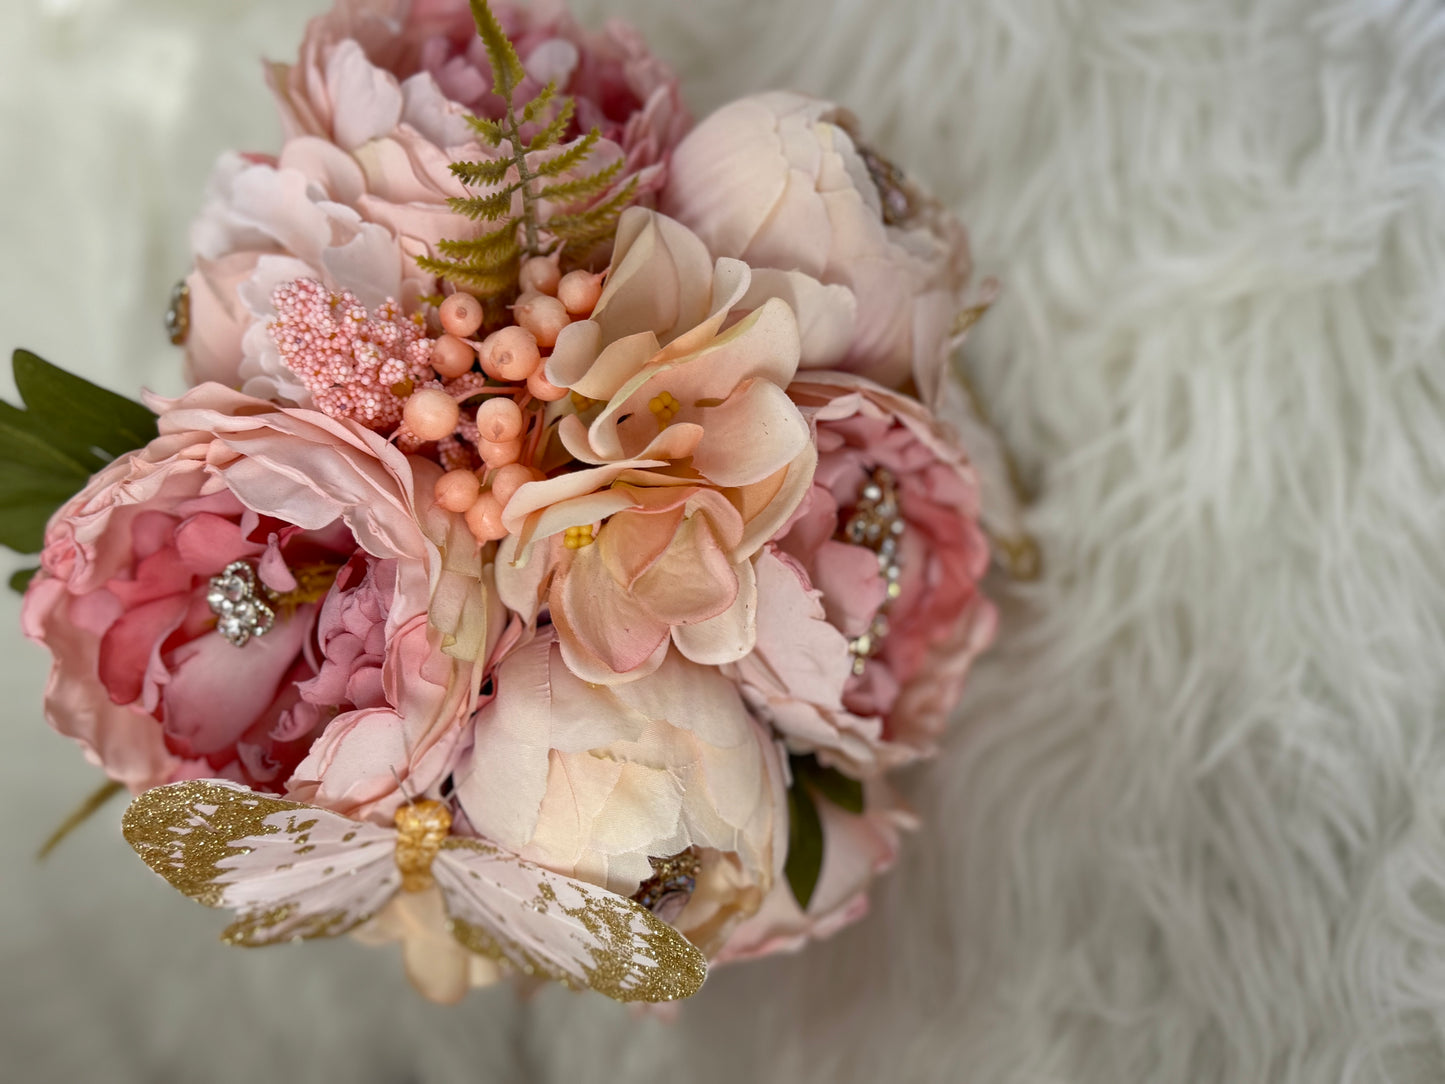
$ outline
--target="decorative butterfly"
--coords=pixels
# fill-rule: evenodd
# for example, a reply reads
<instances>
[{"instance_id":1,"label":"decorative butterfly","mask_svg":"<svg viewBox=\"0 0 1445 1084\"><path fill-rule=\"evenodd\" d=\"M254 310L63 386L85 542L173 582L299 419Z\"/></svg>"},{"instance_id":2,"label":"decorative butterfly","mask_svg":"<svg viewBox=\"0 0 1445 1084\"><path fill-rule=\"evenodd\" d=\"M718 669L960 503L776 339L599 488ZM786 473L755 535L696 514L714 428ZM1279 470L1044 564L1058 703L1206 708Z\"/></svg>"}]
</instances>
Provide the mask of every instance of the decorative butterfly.
<instances>
[{"instance_id":1,"label":"decorative butterfly","mask_svg":"<svg viewBox=\"0 0 1445 1084\"><path fill-rule=\"evenodd\" d=\"M197 780L156 787L133 799L122 820L123 835L149 867L190 898L237 912L222 939L233 945L256 946L345 934L379 912L398 891L417 892L438 884L444 896L451 933L461 945L531 976L557 980L574 989L591 988L619 1001L668 1001L692 996L707 977L705 957L676 931L633 900L541 868L479 839L450 835L451 815L440 801L416 801L397 809L395 830L353 820L321 808L270 797L224 780Z\"/></svg>"}]
</instances>

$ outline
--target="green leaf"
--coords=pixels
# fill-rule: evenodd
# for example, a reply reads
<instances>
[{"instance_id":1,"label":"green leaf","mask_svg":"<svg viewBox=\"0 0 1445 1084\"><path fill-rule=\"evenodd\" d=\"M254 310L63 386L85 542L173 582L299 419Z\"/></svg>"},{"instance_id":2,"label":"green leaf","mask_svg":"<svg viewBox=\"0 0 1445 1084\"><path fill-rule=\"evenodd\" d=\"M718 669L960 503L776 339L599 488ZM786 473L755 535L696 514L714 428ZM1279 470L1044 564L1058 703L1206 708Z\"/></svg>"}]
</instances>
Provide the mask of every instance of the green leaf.
<instances>
[{"instance_id":1,"label":"green leaf","mask_svg":"<svg viewBox=\"0 0 1445 1084\"><path fill-rule=\"evenodd\" d=\"M36 552L42 547L45 525L56 510L114 458L147 444L157 434L155 417L143 406L51 365L28 351L16 350L12 360L14 376L26 410L0 401L0 543L19 552Z\"/></svg>"},{"instance_id":2,"label":"green leaf","mask_svg":"<svg viewBox=\"0 0 1445 1084\"><path fill-rule=\"evenodd\" d=\"M576 168L586 159L601 137L600 129L594 127L584 136L570 147L537 167L534 172L541 177L555 177L560 176Z\"/></svg>"},{"instance_id":3,"label":"green leaf","mask_svg":"<svg viewBox=\"0 0 1445 1084\"><path fill-rule=\"evenodd\" d=\"M837 806L850 813L862 814L864 810L864 795L863 784L835 769L821 765L814 756L789 758L795 779L801 779L813 790Z\"/></svg>"},{"instance_id":4,"label":"green leaf","mask_svg":"<svg viewBox=\"0 0 1445 1084\"><path fill-rule=\"evenodd\" d=\"M10 589L20 594L24 594L33 578L41 570L37 567L19 569L12 574L8 581Z\"/></svg>"},{"instance_id":5,"label":"green leaf","mask_svg":"<svg viewBox=\"0 0 1445 1084\"><path fill-rule=\"evenodd\" d=\"M93 449L100 448L112 458L145 445L157 435L155 416L144 406L54 366L26 350L15 350L12 362L15 381L30 414L52 437L56 447L93 455Z\"/></svg>"},{"instance_id":6,"label":"green leaf","mask_svg":"<svg viewBox=\"0 0 1445 1084\"><path fill-rule=\"evenodd\" d=\"M492 70L494 81L494 92L510 102L511 92L524 78L525 72L514 47L492 12L486 0L471 0L471 8L478 33L483 40Z\"/></svg>"},{"instance_id":7,"label":"green leaf","mask_svg":"<svg viewBox=\"0 0 1445 1084\"><path fill-rule=\"evenodd\" d=\"M50 490L16 494L0 494L0 544L20 553L38 553L43 546L45 529L53 513L85 485L84 479L73 486L59 485Z\"/></svg>"},{"instance_id":8,"label":"green leaf","mask_svg":"<svg viewBox=\"0 0 1445 1084\"><path fill-rule=\"evenodd\" d=\"M449 166L450 172L469 187L485 187L498 184L505 180L514 163L510 157L492 160L453 163Z\"/></svg>"},{"instance_id":9,"label":"green leaf","mask_svg":"<svg viewBox=\"0 0 1445 1084\"><path fill-rule=\"evenodd\" d=\"M806 788L799 779L795 779L788 791L789 825L789 844L784 871L791 889L801 908L806 911L817 885L822 866L824 842L821 823L816 807Z\"/></svg>"},{"instance_id":10,"label":"green leaf","mask_svg":"<svg viewBox=\"0 0 1445 1084\"><path fill-rule=\"evenodd\" d=\"M572 180L546 186L538 194L540 198L563 204L577 201L583 198L599 194L607 189L625 167L625 160L619 159L611 165L595 173Z\"/></svg>"}]
</instances>

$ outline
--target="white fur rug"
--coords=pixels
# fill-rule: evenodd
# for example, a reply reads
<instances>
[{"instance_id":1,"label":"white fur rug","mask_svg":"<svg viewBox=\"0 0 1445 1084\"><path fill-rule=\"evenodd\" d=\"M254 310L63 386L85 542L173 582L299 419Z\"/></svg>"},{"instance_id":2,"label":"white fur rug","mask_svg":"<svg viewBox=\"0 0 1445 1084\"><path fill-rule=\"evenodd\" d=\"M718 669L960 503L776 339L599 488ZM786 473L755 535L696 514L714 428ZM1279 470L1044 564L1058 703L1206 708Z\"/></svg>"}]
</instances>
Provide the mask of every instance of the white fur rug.
<instances>
[{"instance_id":1,"label":"white fur rug","mask_svg":"<svg viewBox=\"0 0 1445 1084\"><path fill-rule=\"evenodd\" d=\"M1442 1080L1445 1065L1445 10L1424 0L587 0L640 23L680 70L699 111L738 91L784 83L851 102L888 150L956 202L971 226L981 267L1004 280L1005 298L971 341L967 360L1039 497L1031 521L1046 547L1047 578L1026 590L999 585L1007 612L1000 647L979 670L947 758L917 773L915 798L928 823L860 926L800 956L719 972L674 1025L635 1020L609 1004L553 992L526 1006L499 990L440 1011L410 996L394 962L353 944L242 954L214 942L219 921L159 885L119 840L112 807L39 869L29 853L95 777L39 720L43 654L19 640L13 600L0 606L7 719L0 841L0 1075L20 1081L832 1081L1224 1084ZM271 147L277 137L255 55L291 56L308 9L290 0L7 0L0 10L0 335L122 388L179 383L158 323L211 158L227 146Z\"/></svg>"}]
</instances>

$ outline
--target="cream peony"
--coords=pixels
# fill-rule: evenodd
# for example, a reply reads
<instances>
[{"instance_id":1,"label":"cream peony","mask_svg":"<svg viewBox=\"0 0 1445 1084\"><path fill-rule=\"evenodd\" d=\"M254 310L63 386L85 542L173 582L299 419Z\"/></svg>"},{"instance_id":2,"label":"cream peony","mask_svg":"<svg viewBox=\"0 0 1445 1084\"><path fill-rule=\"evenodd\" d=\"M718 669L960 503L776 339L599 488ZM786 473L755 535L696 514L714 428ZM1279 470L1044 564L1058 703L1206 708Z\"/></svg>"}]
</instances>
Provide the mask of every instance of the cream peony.
<instances>
[{"instance_id":1,"label":"cream peony","mask_svg":"<svg viewBox=\"0 0 1445 1084\"><path fill-rule=\"evenodd\" d=\"M697 892L674 924L708 952L720 946L736 923L757 909L779 875L786 844L786 804L781 761L775 744L746 711L734 685L713 668L698 666L671 651L652 675L615 687L598 687L579 678L565 664L554 636L544 633L509 656L495 674L496 694L475 716L472 749L455 771L456 796L474 831L541 865L630 896L652 872L648 857L664 857L697 847L704 859Z\"/></svg>"},{"instance_id":2,"label":"cream peony","mask_svg":"<svg viewBox=\"0 0 1445 1084\"><path fill-rule=\"evenodd\" d=\"M966 234L960 223L859 141L855 118L838 106L793 93L775 92L744 98L724 106L698 125L678 148L659 208L695 231L715 256L739 258L752 266L762 295L779 296L793 304L803 329L803 368L847 369L893 389L914 385L923 401L932 406L939 391L971 270Z\"/></svg>"}]
</instances>

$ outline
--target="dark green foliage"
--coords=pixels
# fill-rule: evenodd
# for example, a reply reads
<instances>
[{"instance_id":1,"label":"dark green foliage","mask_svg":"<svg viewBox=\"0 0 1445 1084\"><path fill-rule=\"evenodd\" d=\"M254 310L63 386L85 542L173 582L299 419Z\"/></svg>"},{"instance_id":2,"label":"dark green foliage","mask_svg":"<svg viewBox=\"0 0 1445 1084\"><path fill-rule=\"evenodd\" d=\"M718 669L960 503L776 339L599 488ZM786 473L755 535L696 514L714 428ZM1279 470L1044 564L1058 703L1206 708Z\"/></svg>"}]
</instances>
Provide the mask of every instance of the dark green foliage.
<instances>
[{"instance_id":1,"label":"dark green foliage","mask_svg":"<svg viewBox=\"0 0 1445 1084\"><path fill-rule=\"evenodd\" d=\"M824 855L824 839L814 796L824 798L851 814L862 814L864 807L863 784L832 768L824 767L813 756L793 756L789 761L793 780L788 792L789 824L789 849L785 865L785 875L800 906L806 910L817 884Z\"/></svg>"},{"instance_id":2,"label":"dark green foliage","mask_svg":"<svg viewBox=\"0 0 1445 1084\"><path fill-rule=\"evenodd\" d=\"M157 435L155 417L147 408L58 368L27 351L17 349L12 357L13 373L25 409L0 401L0 544L23 553L35 553L42 547L45 525L55 510L84 486L90 477L115 457L145 445Z\"/></svg>"},{"instance_id":3,"label":"dark green foliage","mask_svg":"<svg viewBox=\"0 0 1445 1084\"><path fill-rule=\"evenodd\" d=\"M792 757L790 761L795 778L800 778L819 794L846 811L855 814L861 814L864 809L864 795L862 783L832 768L824 767L813 757Z\"/></svg>"},{"instance_id":4,"label":"dark green foliage","mask_svg":"<svg viewBox=\"0 0 1445 1084\"><path fill-rule=\"evenodd\" d=\"M785 867L785 873L792 891L801 908L806 910L816 888L821 870L824 843L820 819L812 797L803 782L796 778L788 791L789 828L789 844Z\"/></svg>"}]
</instances>

